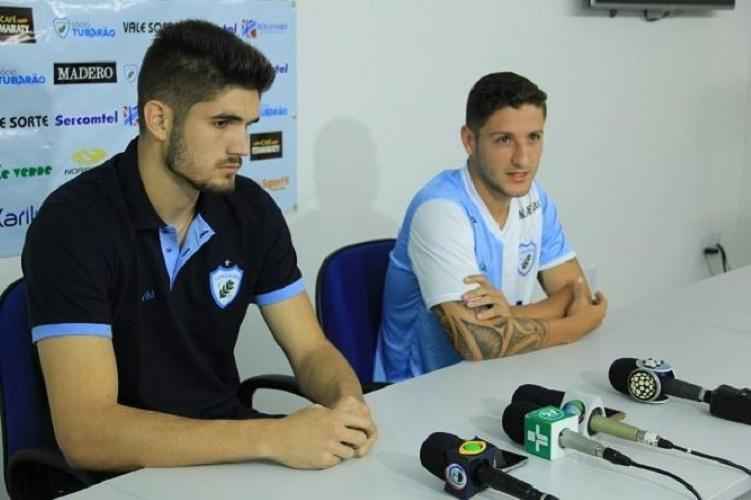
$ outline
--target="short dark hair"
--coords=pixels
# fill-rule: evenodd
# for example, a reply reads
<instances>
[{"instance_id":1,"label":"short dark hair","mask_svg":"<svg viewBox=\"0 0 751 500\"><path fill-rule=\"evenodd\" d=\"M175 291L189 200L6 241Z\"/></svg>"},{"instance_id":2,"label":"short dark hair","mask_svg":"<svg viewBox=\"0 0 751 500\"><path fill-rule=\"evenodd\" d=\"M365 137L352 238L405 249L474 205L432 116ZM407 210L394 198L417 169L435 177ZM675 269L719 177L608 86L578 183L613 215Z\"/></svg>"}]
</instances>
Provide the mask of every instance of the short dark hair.
<instances>
[{"instance_id":1,"label":"short dark hair","mask_svg":"<svg viewBox=\"0 0 751 500\"><path fill-rule=\"evenodd\" d=\"M547 108L546 104L547 94L535 84L526 78L512 72L499 72L486 75L476 82L469 94L466 111L466 125L474 131L481 129L493 113L505 107L512 107L517 109L526 104L534 105L542 109L543 115L547 116Z\"/></svg>"},{"instance_id":2,"label":"short dark hair","mask_svg":"<svg viewBox=\"0 0 751 500\"><path fill-rule=\"evenodd\" d=\"M269 89L275 78L275 69L266 57L258 50L243 41L235 35L214 24L200 20L186 20L165 26L160 30L145 54L138 79L138 99L139 125L142 132L145 128L144 106L149 100L156 99L163 101L175 109L178 121L195 103L212 99L228 86L237 86L262 93Z\"/></svg>"}]
</instances>

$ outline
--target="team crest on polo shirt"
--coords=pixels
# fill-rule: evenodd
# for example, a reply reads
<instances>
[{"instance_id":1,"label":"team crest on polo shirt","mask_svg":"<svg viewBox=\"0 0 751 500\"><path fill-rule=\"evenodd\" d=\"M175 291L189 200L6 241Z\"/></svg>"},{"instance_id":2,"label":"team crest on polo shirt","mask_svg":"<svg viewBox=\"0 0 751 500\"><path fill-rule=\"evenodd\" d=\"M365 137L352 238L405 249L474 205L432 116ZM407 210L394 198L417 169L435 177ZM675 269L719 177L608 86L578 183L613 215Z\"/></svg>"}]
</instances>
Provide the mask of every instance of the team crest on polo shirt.
<instances>
[{"instance_id":1,"label":"team crest on polo shirt","mask_svg":"<svg viewBox=\"0 0 751 500\"><path fill-rule=\"evenodd\" d=\"M535 262L537 250L536 245L533 241L519 244L519 260L518 271L521 276L526 276L533 267Z\"/></svg>"},{"instance_id":2,"label":"team crest on polo shirt","mask_svg":"<svg viewBox=\"0 0 751 500\"><path fill-rule=\"evenodd\" d=\"M223 309L227 307L236 297L240 289L244 272L237 265L229 267L230 262L225 262L224 266L221 265L211 272L209 277L211 294L216 304Z\"/></svg>"}]
</instances>

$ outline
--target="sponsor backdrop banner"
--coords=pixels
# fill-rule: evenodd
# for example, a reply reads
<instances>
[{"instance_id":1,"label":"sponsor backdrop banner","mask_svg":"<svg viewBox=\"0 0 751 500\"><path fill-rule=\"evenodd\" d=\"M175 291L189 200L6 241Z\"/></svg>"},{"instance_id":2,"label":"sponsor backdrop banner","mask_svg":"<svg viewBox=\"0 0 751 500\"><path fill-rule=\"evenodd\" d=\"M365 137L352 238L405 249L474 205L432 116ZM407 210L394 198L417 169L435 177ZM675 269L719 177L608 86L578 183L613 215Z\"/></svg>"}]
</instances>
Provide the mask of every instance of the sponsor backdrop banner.
<instances>
[{"instance_id":1,"label":"sponsor backdrop banner","mask_svg":"<svg viewBox=\"0 0 751 500\"><path fill-rule=\"evenodd\" d=\"M277 75L274 85L262 98L261 120L251 128L251 159L245 161L240 173L254 179L270 193L284 211L296 206L297 190L296 165L296 27L295 2L287 0L128 0L62 2L49 0L27 1L0 0L0 258L20 254L27 228L46 196L58 186L123 150L138 133L137 82L140 61L156 32L165 24L189 18L205 19L229 30L262 51L276 67Z\"/></svg>"}]
</instances>

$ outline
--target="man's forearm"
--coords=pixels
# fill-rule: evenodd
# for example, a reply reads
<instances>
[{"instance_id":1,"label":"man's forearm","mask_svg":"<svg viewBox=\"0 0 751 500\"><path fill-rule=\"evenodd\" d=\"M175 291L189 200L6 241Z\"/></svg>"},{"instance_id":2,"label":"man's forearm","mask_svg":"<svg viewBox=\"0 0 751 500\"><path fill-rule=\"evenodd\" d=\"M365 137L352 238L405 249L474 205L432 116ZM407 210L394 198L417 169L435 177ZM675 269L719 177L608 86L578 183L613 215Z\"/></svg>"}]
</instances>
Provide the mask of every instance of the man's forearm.
<instances>
[{"instance_id":1,"label":"man's forearm","mask_svg":"<svg viewBox=\"0 0 751 500\"><path fill-rule=\"evenodd\" d=\"M77 468L92 470L125 471L145 467L165 467L246 461L256 459L274 459L273 441L279 421L271 419L243 420L206 420L192 419L119 405L90 411L84 416L79 416L76 430L66 433L66 437L58 440L69 462Z\"/></svg>"},{"instance_id":2,"label":"man's forearm","mask_svg":"<svg viewBox=\"0 0 751 500\"><path fill-rule=\"evenodd\" d=\"M504 317L488 321L477 320L465 314L453 314L446 312L439 306L434 309L452 344L463 359L474 360L493 359L536 350L560 344L573 342L590 330L589 325L581 318L571 317L548 320L530 318Z\"/></svg>"},{"instance_id":3,"label":"man's forearm","mask_svg":"<svg viewBox=\"0 0 751 500\"><path fill-rule=\"evenodd\" d=\"M566 309L572 300L572 292L570 286L564 286L542 301L522 306L515 306L511 308L512 315L516 317L535 319L559 319L565 317Z\"/></svg>"},{"instance_id":4,"label":"man's forearm","mask_svg":"<svg viewBox=\"0 0 751 500\"><path fill-rule=\"evenodd\" d=\"M296 377L303 391L310 399L326 406L330 407L342 398L348 396L353 396L362 399L362 389L357 377L350 366L340 352L328 342L310 353L302 363Z\"/></svg>"}]
</instances>

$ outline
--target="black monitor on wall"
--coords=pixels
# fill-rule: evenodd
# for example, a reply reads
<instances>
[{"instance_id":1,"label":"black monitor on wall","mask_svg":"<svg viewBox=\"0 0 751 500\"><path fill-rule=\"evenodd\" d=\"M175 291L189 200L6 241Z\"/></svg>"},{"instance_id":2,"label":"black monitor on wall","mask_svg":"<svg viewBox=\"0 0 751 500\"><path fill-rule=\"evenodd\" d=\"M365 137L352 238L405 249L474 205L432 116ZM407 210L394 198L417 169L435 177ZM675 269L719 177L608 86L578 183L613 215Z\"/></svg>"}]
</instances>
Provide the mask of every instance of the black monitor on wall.
<instances>
[{"instance_id":1,"label":"black monitor on wall","mask_svg":"<svg viewBox=\"0 0 751 500\"><path fill-rule=\"evenodd\" d=\"M663 11L670 10L699 10L732 9L735 7L735 0L590 0L590 7L595 8L618 10L659 10Z\"/></svg>"}]
</instances>

